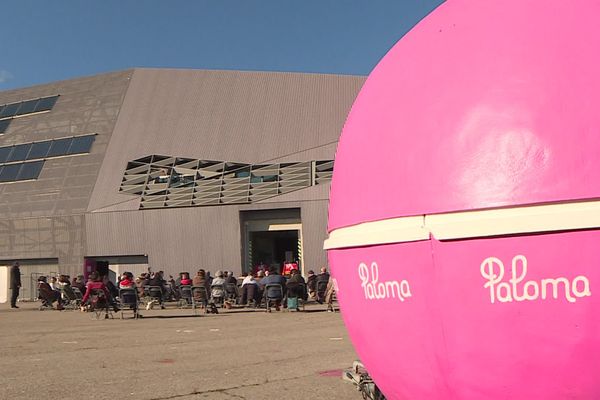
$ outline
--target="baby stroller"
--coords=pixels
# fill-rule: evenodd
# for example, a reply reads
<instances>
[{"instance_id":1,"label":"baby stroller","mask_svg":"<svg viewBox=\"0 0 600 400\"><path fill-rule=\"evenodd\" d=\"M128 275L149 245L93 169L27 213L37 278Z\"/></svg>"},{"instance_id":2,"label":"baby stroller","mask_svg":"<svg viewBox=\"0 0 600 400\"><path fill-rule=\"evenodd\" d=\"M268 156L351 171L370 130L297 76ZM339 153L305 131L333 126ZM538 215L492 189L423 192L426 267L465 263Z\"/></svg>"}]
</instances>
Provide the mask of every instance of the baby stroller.
<instances>
[{"instance_id":1,"label":"baby stroller","mask_svg":"<svg viewBox=\"0 0 600 400\"><path fill-rule=\"evenodd\" d=\"M373 380L365 369L363 364L359 361L355 361L351 370L345 370L343 377L344 379L354 384L364 400L386 400L384 395L377 386Z\"/></svg>"}]
</instances>

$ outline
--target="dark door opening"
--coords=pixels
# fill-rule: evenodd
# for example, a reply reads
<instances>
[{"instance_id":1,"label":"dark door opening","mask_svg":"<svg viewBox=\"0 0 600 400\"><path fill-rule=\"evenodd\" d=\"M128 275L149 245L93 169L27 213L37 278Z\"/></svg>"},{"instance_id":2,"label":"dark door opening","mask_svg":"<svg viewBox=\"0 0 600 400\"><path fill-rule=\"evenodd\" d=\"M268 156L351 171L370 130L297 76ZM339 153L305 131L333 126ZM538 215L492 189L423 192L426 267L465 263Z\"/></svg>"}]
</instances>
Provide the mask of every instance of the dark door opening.
<instances>
[{"instance_id":1,"label":"dark door opening","mask_svg":"<svg viewBox=\"0 0 600 400\"><path fill-rule=\"evenodd\" d=\"M281 271L284 262L293 262L299 260L298 230L283 230L281 231L258 231L250 232L250 240L252 263L254 267L262 263L268 266L277 267Z\"/></svg>"}]
</instances>

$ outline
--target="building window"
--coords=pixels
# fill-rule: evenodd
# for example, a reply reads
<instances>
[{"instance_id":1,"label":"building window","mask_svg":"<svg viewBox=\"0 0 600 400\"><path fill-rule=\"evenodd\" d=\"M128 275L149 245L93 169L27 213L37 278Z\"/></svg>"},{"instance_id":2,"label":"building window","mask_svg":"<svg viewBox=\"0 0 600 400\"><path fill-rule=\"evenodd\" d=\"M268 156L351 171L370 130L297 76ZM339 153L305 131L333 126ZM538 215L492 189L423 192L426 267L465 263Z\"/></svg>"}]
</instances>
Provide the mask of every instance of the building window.
<instances>
[{"instance_id":1,"label":"building window","mask_svg":"<svg viewBox=\"0 0 600 400\"><path fill-rule=\"evenodd\" d=\"M43 167L45 159L56 157L71 156L89 153L93 144L96 134L89 135L63 138L38 142L18 144L17 145L0 147L0 183L37 179Z\"/></svg>"},{"instance_id":2,"label":"building window","mask_svg":"<svg viewBox=\"0 0 600 400\"><path fill-rule=\"evenodd\" d=\"M20 181L27 180L37 179L42 168L44 164L44 161L33 161L35 162L30 162L2 165L0 167L0 183L4 183Z\"/></svg>"},{"instance_id":3,"label":"building window","mask_svg":"<svg viewBox=\"0 0 600 400\"><path fill-rule=\"evenodd\" d=\"M52 96L18 102L0 105L0 120L2 119L13 118L34 113L50 111L55 105L59 95ZM2 133L1 128L0 133Z\"/></svg>"}]
</instances>

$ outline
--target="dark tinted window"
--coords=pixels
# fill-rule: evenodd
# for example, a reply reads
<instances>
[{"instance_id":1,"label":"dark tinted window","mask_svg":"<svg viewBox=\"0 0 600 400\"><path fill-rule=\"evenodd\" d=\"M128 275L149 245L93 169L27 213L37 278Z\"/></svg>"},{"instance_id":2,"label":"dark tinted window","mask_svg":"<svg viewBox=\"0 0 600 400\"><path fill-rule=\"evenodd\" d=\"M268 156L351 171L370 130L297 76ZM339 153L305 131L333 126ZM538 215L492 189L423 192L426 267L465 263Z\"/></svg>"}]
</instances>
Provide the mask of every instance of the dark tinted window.
<instances>
[{"instance_id":1,"label":"dark tinted window","mask_svg":"<svg viewBox=\"0 0 600 400\"><path fill-rule=\"evenodd\" d=\"M9 165L5 165L0 173L0 182L5 182L12 181L16 180L16 178L20 169L22 164L13 164Z\"/></svg>"},{"instance_id":2,"label":"dark tinted window","mask_svg":"<svg viewBox=\"0 0 600 400\"><path fill-rule=\"evenodd\" d=\"M5 133L7 129L10 124L11 120L9 119L5 119L7 120L0 120L0 134Z\"/></svg>"},{"instance_id":3,"label":"dark tinted window","mask_svg":"<svg viewBox=\"0 0 600 400\"><path fill-rule=\"evenodd\" d=\"M7 158L8 160L9 155L12 150L12 146L7 146L9 147L0 147L0 163L6 162Z\"/></svg>"},{"instance_id":4,"label":"dark tinted window","mask_svg":"<svg viewBox=\"0 0 600 400\"><path fill-rule=\"evenodd\" d=\"M14 116L20 104L21 103L12 103L14 104L10 104L6 105L0 114L0 118L10 117Z\"/></svg>"},{"instance_id":5,"label":"dark tinted window","mask_svg":"<svg viewBox=\"0 0 600 400\"><path fill-rule=\"evenodd\" d=\"M55 104L57 100L58 96L53 96L51 97L41 98L37 104L35 111L44 111L51 110Z\"/></svg>"},{"instance_id":6,"label":"dark tinted window","mask_svg":"<svg viewBox=\"0 0 600 400\"><path fill-rule=\"evenodd\" d=\"M7 160L7 162L17 161L21 161L25 160L29 151L31 147L31 144L21 144L14 146L14 147L12 152Z\"/></svg>"},{"instance_id":7,"label":"dark tinted window","mask_svg":"<svg viewBox=\"0 0 600 400\"><path fill-rule=\"evenodd\" d=\"M37 161L33 162L23 163L16 180L22 180L37 179L39 175L44 164L44 161Z\"/></svg>"},{"instance_id":8,"label":"dark tinted window","mask_svg":"<svg viewBox=\"0 0 600 400\"><path fill-rule=\"evenodd\" d=\"M67 154L72 154L85 153L89 152L93 143L95 139L95 135L88 135L90 136L74 137L71 146Z\"/></svg>"},{"instance_id":9,"label":"dark tinted window","mask_svg":"<svg viewBox=\"0 0 600 400\"><path fill-rule=\"evenodd\" d=\"M17 116L18 115L26 114L34 112L36 105L38 102L37 98L36 100L32 100L26 101L22 103L21 104L17 112Z\"/></svg>"},{"instance_id":10,"label":"dark tinted window","mask_svg":"<svg viewBox=\"0 0 600 400\"><path fill-rule=\"evenodd\" d=\"M47 155L50 148L52 142L50 141L47 141L43 142L33 143L29 152L27 159L32 159L45 158Z\"/></svg>"},{"instance_id":11,"label":"dark tinted window","mask_svg":"<svg viewBox=\"0 0 600 400\"><path fill-rule=\"evenodd\" d=\"M66 138L64 139L54 140L50 148L49 152L47 156L49 157L60 156L68 154L68 152L70 145L72 141L72 138Z\"/></svg>"}]
</instances>

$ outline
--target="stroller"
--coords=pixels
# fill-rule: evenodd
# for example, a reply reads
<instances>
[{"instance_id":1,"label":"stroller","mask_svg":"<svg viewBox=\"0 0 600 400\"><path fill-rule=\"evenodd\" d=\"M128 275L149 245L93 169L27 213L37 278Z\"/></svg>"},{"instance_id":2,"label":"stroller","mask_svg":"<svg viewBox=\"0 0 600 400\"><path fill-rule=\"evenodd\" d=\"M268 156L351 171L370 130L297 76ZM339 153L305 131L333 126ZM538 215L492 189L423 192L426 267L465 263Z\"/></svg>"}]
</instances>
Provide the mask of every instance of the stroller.
<instances>
[{"instance_id":1,"label":"stroller","mask_svg":"<svg viewBox=\"0 0 600 400\"><path fill-rule=\"evenodd\" d=\"M363 400L386 400L384 395L377 386L360 361L355 361L353 364L352 370L346 370L343 377L346 380L354 384L361 393Z\"/></svg>"}]
</instances>

